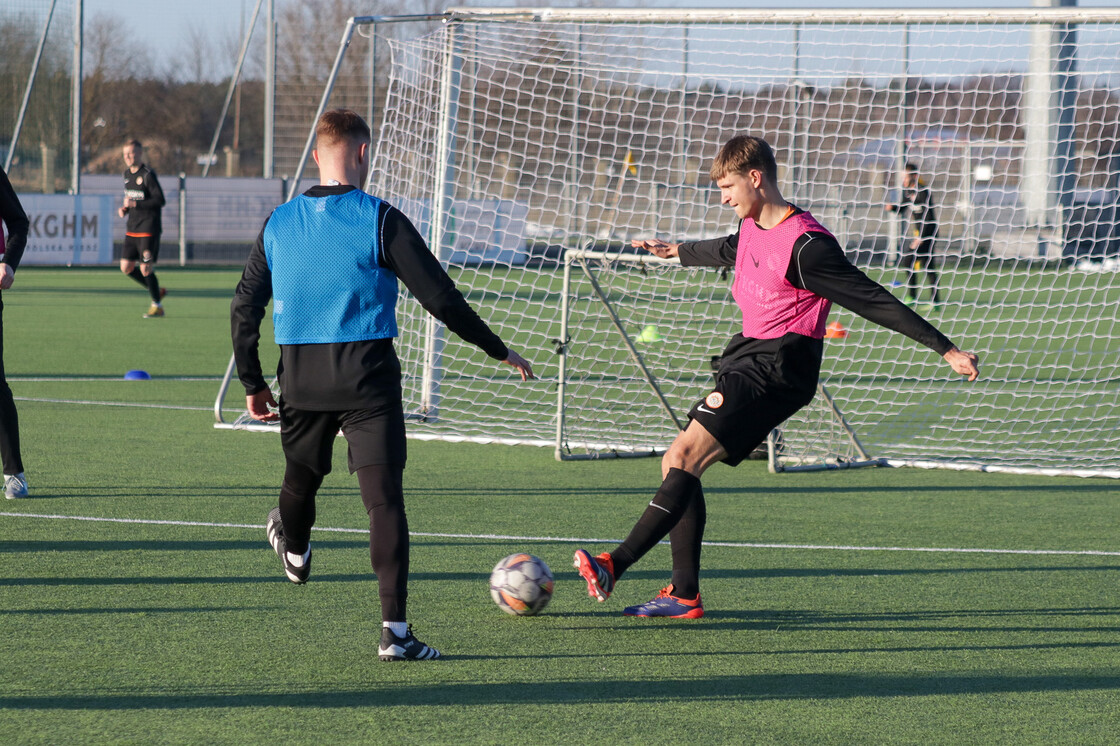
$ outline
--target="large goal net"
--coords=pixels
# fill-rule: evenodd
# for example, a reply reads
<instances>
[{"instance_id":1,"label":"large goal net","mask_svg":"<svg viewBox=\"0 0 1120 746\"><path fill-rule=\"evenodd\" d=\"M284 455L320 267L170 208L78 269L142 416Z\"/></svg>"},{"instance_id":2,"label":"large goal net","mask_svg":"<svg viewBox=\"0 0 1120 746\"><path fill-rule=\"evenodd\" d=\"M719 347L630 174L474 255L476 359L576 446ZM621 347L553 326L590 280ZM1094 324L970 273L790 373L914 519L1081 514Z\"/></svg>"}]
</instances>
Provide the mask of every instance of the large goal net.
<instances>
[{"instance_id":1,"label":"large goal net","mask_svg":"<svg viewBox=\"0 0 1120 746\"><path fill-rule=\"evenodd\" d=\"M392 43L392 78L369 188L410 215L471 301L509 343L533 361L542 381L524 386L432 322L414 302L402 308L400 349L414 436L549 444L561 458L655 453L667 447L692 404L711 387L712 361L737 327L726 271L684 269L632 253L632 236L687 240L727 235L738 228L706 174L717 148L735 133L761 134L776 148L783 194L832 229L855 263L902 298L916 291L916 308L962 346L982 355L983 379L970 385L957 379L933 352L836 308L817 400L770 438L773 467L846 465L869 462L1120 476L1120 43L1120 10L1088 9L949 11L533 11L458 9L435 34ZM901 173L910 162L931 193L939 224L933 262L917 268L903 262L912 229L907 213L884 209L899 202Z\"/></svg>"}]
</instances>

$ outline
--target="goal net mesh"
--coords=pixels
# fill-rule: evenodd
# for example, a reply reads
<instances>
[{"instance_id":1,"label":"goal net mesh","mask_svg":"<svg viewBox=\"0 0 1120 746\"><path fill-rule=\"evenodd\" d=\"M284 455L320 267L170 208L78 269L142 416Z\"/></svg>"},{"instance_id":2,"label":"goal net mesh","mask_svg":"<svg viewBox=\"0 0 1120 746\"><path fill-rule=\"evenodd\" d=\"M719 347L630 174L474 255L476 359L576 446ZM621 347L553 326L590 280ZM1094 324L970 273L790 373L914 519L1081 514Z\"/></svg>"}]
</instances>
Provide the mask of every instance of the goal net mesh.
<instances>
[{"instance_id":1,"label":"goal net mesh","mask_svg":"<svg viewBox=\"0 0 1120 746\"><path fill-rule=\"evenodd\" d=\"M638 262L628 239L654 236L680 241L730 235L738 226L706 173L719 146L735 133L758 134L775 146L782 194L833 230L855 264L903 299L914 283L916 309L962 347L980 353L983 376L965 384L930 350L837 307L830 318L843 329L827 341L822 381L835 407L822 398L783 427L781 450L796 461L856 459L841 416L875 458L1097 471L1120 468L1120 55L1120 24L1077 17L1078 23L1001 22L996 13L986 20L839 22L613 23L521 21L452 23L423 38L392 42L393 69L370 189L409 215L472 303L510 345L531 360L542 380L523 386L509 371L431 323L417 303L402 304L400 350L413 436L554 444L560 456L664 450L692 404L711 389L711 362L737 328L728 272ZM905 163L913 163L932 196L939 224L933 261L916 269L903 260L914 226L884 206L898 202ZM605 258L564 260L567 250L599 251Z\"/></svg>"}]
</instances>

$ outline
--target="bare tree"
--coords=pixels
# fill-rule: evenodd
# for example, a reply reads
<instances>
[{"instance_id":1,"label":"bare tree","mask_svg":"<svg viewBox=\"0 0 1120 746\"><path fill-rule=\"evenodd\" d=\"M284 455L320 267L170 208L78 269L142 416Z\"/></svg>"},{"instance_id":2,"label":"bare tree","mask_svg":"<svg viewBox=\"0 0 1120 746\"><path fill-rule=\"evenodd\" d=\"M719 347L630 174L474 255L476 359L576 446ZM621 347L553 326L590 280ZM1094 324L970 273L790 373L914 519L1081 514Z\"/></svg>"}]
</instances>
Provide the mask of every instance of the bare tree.
<instances>
[{"instance_id":1,"label":"bare tree","mask_svg":"<svg viewBox=\"0 0 1120 746\"><path fill-rule=\"evenodd\" d=\"M217 52L221 44L204 25L191 21L184 30L183 37L173 58L174 62L168 62L165 77L172 80L193 83L209 82L229 73L227 69L216 70L216 63L219 58Z\"/></svg>"}]
</instances>

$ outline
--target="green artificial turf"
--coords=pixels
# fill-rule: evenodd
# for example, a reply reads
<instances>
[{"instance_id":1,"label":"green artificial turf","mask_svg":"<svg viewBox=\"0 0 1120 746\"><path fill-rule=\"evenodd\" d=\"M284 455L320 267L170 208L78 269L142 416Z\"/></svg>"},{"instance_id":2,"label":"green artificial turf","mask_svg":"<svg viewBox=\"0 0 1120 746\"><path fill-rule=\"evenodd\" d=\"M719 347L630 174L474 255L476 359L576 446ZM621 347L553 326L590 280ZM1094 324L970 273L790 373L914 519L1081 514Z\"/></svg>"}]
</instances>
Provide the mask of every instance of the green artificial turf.
<instances>
[{"instance_id":1,"label":"green artificial turf","mask_svg":"<svg viewBox=\"0 0 1120 746\"><path fill-rule=\"evenodd\" d=\"M144 292L114 271L22 269L4 300L5 364L19 410L32 499L0 503L0 743L1113 743L1120 725L1119 485L1115 481L894 469L772 475L758 462L712 468L704 478L710 542L703 559L704 618L692 622L621 617L622 607L647 600L669 581L669 548L660 545L626 574L606 604L592 601L570 565L574 547L603 551L625 535L660 482L656 459L556 463L550 449L411 441L406 487L412 542L409 616L419 637L446 653L439 662L379 663L377 587L369 567L365 515L341 440L319 498L313 575L306 587L289 584L264 537L263 520L274 503L284 464L277 435L213 430L211 407L229 356L228 303L238 272L167 269L160 277L169 288L166 319L143 320ZM556 597L539 618L509 618L490 601L486 580L494 563L515 550L542 556L556 575ZM151 382L124 381L125 370L149 370ZM1037 554L953 550L1038 550Z\"/></svg>"}]
</instances>

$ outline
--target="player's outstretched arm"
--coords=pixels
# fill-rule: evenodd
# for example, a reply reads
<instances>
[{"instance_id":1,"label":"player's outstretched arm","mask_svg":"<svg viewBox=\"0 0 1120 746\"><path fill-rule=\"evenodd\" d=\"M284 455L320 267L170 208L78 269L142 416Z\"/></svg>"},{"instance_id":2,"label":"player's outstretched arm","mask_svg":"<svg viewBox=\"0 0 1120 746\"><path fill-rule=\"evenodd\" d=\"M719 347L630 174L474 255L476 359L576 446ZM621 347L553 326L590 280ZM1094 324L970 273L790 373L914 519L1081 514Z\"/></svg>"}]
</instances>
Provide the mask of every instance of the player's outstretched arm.
<instances>
[{"instance_id":1,"label":"player's outstretched arm","mask_svg":"<svg viewBox=\"0 0 1120 746\"><path fill-rule=\"evenodd\" d=\"M660 258L674 258L678 256L679 243L669 243L655 238L653 239L631 239L631 246L634 248L641 248L646 250Z\"/></svg>"},{"instance_id":2,"label":"player's outstretched arm","mask_svg":"<svg viewBox=\"0 0 1120 746\"><path fill-rule=\"evenodd\" d=\"M979 377L978 356L974 353L962 351L955 346L942 355L956 373L966 376L968 381L974 381Z\"/></svg>"},{"instance_id":3,"label":"player's outstretched arm","mask_svg":"<svg viewBox=\"0 0 1120 746\"><path fill-rule=\"evenodd\" d=\"M513 350L509 350L508 356L502 362L514 368L520 373L522 381L533 380L536 378L532 370L530 363Z\"/></svg>"},{"instance_id":4,"label":"player's outstretched arm","mask_svg":"<svg viewBox=\"0 0 1120 746\"><path fill-rule=\"evenodd\" d=\"M270 405L274 407L278 406L269 388L265 388L260 391L246 396L247 409L251 417L255 420L263 422L273 422L279 420L279 414L270 410Z\"/></svg>"}]
</instances>

